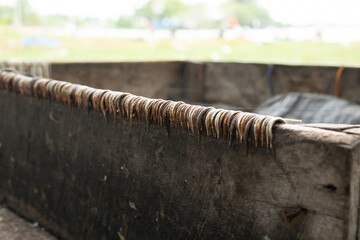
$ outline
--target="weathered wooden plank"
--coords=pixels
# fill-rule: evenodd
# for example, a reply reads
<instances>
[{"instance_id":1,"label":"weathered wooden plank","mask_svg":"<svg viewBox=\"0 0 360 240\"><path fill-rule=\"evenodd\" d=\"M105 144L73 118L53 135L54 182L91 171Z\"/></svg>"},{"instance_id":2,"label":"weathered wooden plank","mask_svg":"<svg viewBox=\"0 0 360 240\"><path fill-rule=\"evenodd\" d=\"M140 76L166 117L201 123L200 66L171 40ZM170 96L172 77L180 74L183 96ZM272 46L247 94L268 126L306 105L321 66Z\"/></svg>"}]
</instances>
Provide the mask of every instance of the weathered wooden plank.
<instances>
[{"instance_id":1,"label":"weathered wooden plank","mask_svg":"<svg viewBox=\"0 0 360 240\"><path fill-rule=\"evenodd\" d=\"M230 151L226 141L204 138L199 143L195 136L173 130L167 138L165 129L153 125L148 132L144 125L135 123L130 129L127 121L121 120L117 125L105 123L102 114L75 109L70 110L68 106L30 98L0 91L0 107L3 113L0 119L0 163L1 167L0 184L0 199L28 218L36 221L67 239L166 239L354 239L357 223L353 213L357 216L358 194L357 183L352 181L358 177L358 168L355 164L358 135L299 126L287 125L277 127L274 139L276 158L267 149L251 149L247 155L242 146L234 145Z\"/></svg>"},{"instance_id":2,"label":"weathered wooden plank","mask_svg":"<svg viewBox=\"0 0 360 240\"><path fill-rule=\"evenodd\" d=\"M137 95L153 98L175 99L176 100L181 98L183 77L182 79L183 63L181 62L123 62L117 63L51 63L51 77L54 79L60 79L65 81L87 85L92 87L105 89L118 90L125 92L130 92Z\"/></svg>"},{"instance_id":3,"label":"weathered wooden plank","mask_svg":"<svg viewBox=\"0 0 360 240\"><path fill-rule=\"evenodd\" d=\"M310 66L295 66L279 65L275 65L273 69L273 82L276 94L292 92L309 92L326 93L331 95L335 95L335 77L337 69L336 67L321 67L313 68Z\"/></svg>"},{"instance_id":4,"label":"weathered wooden plank","mask_svg":"<svg viewBox=\"0 0 360 240\"><path fill-rule=\"evenodd\" d=\"M273 79L275 90L277 94L292 92L305 92L322 93L331 95L335 95L335 78L338 67L312 66L298 66L276 65L273 70ZM359 68L345 67L341 79L340 97L356 102L360 102L360 97L358 93L360 88L359 82L360 76L360 72Z\"/></svg>"},{"instance_id":5,"label":"weathered wooden plank","mask_svg":"<svg viewBox=\"0 0 360 240\"><path fill-rule=\"evenodd\" d=\"M266 100L270 98L270 91L267 81L266 71L269 65L265 64L236 63L180 62L130 62L108 63L51 63L52 78L88 85L99 88L108 88L114 90L128 91L134 94L155 98L176 99L184 99L195 102L220 103L251 109L255 108ZM275 94L282 94L290 92L308 92L335 95L335 77L338 67L322 66L307 66L273 65L272 80ZM360 102L359 88L360 68L345 67L341 80L341 97L354 102Z\"/></svg>"},{"instance_id":6,"label":"weathered wooden plank","mask_svg":"<svg viewBox=\"0 0 360 240\"><path fill-rule=\"evenodd\" d=\"M349 209L347 213L348 214L347 239L358 239L359 237L360 222L359 221L359 208L360 204L359 197L360 181L359 183L360 177L360 148L356 147L352 152L351 160L350 165L350 186L349 191L350 189ZM360 128L354 128L352 129L348 129L343 132L349 133L350 130L352 135L355 130L359 133ZM358 145L359 141L353 143Z\"/></svg>"},{"instance_id":7,"label":"weathered wooden plank","mask_svg":"<svg viewBox=\"0 0 360 240\"><path fill-rule=\"evenodd\" d=\"M268 88L266 77L266 70L268 66L263 64L224 63L206 63L205 82L204 86L205 86L204 98L205 102L216 103L220 102L249 109L255 108L270 97L270 92Z\"/></svg>"},{"instance_id":8,"label":"weathered wooden plank","mask_svg":"<svg viewBox=\"0 0 360 240\"><path fill-rule=\"evenodd\" d=\"M25 239L30 240L56 240L56 238L52 236L48 233L39 228L38 223L31 223L26 221L10 211L4 207L0 206L0 239L7 240L21 240Z\"/></svg>"},{"instance_id":9,"label":"weathered wooden plank","mask_svg":"<svg viewBox=\"0 0 360 240\"><path fill-rule=\"evenodd\" d=\"M204 76L206 65L202 63L191 62L187 62L185 63L184 64L184 71L183 75L184 81L184 91L185 93L183 99L186 100L194 102L204 102Z\"/></svg>"},{"instance_id":10,"label":"weathered wooden plank","mask_svg":"<svg viewBox=\"0 0 360 240\"><path fill-rule=\"evenodd\" d=\"M255 108L270 97L270 90L267 81L266 71L269 65L263 64L235 63L205 63L206 65L204 101L209 102L220 102L251 109ZM319 93L335 95L335 77L338 67L312 66L273 65L272 74L272 84L276 94L283 94L291 92L306 92ZM340 95L345 99L356 102L360 102L360 95L358 94L360 87L359 81L360 77L360 68L346 67L342 74Z\"/></svg>"}]
</instances>

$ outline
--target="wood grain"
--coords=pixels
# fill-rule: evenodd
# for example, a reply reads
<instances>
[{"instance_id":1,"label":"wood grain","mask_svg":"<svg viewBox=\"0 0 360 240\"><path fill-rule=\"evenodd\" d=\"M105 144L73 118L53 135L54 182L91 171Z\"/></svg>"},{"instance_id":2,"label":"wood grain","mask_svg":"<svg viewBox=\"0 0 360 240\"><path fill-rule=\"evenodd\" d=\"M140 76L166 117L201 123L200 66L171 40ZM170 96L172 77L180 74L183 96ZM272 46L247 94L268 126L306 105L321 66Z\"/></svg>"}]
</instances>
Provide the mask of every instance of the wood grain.
<instances>
[{"instance_id":1,"label":"wood grain","mask_svg":"<svg viewBox=\"0 0 360 240\"><path fill-rule=\"evenodd\" d=\"M340 239L355 240L359 228L358 223L359 135L302 126L286 125L276 127L274 142L275 156L266 149L251 148L247 155L243 147L235 144L229 151L227 141L203 138L200 143L195 136L174 130L166 138L166 129L153 126L147 132L145 124L134 123L130 129L128 121L120 120L117 125L106 123L101 114L77 109L70 110L68 106L30 98L0 91L0 108L2 112L0 120L0 200L32 221L36 221L65 239L154 239Z\"/></svg>"}]
</instances>

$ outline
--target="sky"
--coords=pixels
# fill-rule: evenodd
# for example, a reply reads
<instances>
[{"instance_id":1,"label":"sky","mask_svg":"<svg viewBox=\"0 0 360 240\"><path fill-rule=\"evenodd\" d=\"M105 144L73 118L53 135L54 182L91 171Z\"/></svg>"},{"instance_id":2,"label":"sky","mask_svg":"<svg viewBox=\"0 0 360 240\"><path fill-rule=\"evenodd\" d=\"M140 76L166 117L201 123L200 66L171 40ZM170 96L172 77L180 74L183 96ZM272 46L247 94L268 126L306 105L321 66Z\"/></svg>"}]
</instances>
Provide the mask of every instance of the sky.
<instances>
[{"instance_id":1,"label":"sky","mask_svg":"<svg viewBox=\"0 0 360 240\"><path fill-rule=\"evenodd\" d=\"M260 6L266 9L274 20L285 24L300 25L324 25L328 24L343 25L356 25L360 26L360 17L358 17L360 10L360 0L270 0L257 0ZM102 19L116 19L121 15L131 15L137 7L141 6L147 0L63 0L59 1L39 0L29 0L33 9L42 14L54 14L58 13L83 17L94 17ZM182 0L188 4L201 3L207 3L212 11L216 13L218 6L226 0ZM0 0L0 5L13 5L16 0Z\"/></svg>"},{"instance_id":2,"label":"sky","mask_svg":"<svg viewBox=\"0 0 360 240\"><path fill-rule=\"evenodd\" d=\"M360 0L300 0L302 1L294 0L258 0L259 4L269 11L272 18L280 22L298 25L314 24L323 25L329 24L342 25L360 25L360 19L359 15L360 11Z\"/></svg>"}]
</instances>

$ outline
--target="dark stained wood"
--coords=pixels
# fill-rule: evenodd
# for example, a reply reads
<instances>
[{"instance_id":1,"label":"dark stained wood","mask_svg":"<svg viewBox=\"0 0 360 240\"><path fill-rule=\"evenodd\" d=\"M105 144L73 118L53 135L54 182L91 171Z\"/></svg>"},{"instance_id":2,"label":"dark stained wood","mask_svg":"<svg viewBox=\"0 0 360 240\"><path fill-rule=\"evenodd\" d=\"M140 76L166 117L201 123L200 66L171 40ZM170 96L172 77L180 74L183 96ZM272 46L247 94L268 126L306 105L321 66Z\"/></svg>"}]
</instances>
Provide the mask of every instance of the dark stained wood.
<instances>
[{"instance_id":1,"label":"dark stained wood","mask_svg":"<svg viewBox=\"0 0 360 240\"><path fill-rule=\"evenodd\" d=\"M205 102L214 103L218 102L249 109L253 109L269 98L270 98L270 91L267 84L266 71L268 66L263 64L226 63L206 63L204 99Z\"/></svg>"},{"instance_id":2,"label":"dark stained wood","mask_svg":"<svg viewBox=\"0 0 360 240\"><path fill-rule=\"evenodd\" d=\"M117 90L151 98L160 98L176 100L180 99L183 90L182 87L183 80L182 76L183 72L183 62L130 62L112 63L53 63L50 65L51 69L51 78L85 85L97 88L106 89Z\"/></svg>"},{"instance_id":3,"label":"dark stained wood","mask_svg":"<svg viewBox=\"0 0 360 240\"><path fill-rule=\"evenodd\" d=\"M127 91L134 94L148 97L192 101L192 102L221 103L250 109L254 109L270 97L270 91L267 81L266 71L269 65L263 64L218 62L135 62L101 63L50 63L51 73L51 78L87 85L94 87L114 90ZM335 95L335 77L338 67L328 66L302 66L280 65L274 64L272 72L272 78L275 94L282 94L290 92L308 92ZM351 101L360 102L360 68L345 67L342 75L340 96Z\"/></svg>"},{"instance_id":4,"label":"dark stained wood","mask_svg":"<svg viewBox=\"0 0 360 240\"><path fill-rule=\"evenodd\" d=\"M273 72L274 85L276 93L286 93L292 91L322 93L331 95L335 95L335 78L338 67L303 66L293 66L279 65L274 67ZM360 68L345 67L341 79L341 89L340 96L348 100L356 102L360 102L360 95L358 94L360 86Z\"/></svg>"},{"instance_id":5,"label":"dark stained wood","mask_svg":"<svg viewBox=\"0 0 360 240\"><path fill-rule=\"evenodd\" d=\"M205 88L204 98L206 102L221 102L250 109L256 108L258 106L270 97L270 90L267 81L266 70L269 65L263 64L235 63L204 63L207 65L206 69ZM333 95L335 94L335 78L338 67L312 66L303 66L273 65L272 78L275 94L285 94L291 92L304 92L319 93ZM356 102L360 102L360 68L345 67L341 80L341 89L340 96L348 100Z\"/></svg>"},{"instance_id":6,"label":"dark stained wood","mask_svg":"<svg viewBox=\"0 0 360 240\"><path fill-rule=\"evenodd\" d=\"M185 63L184 64L184 72L183 76L184 80L184 89L185 95L184 93L183 99L185 99L194 102L204 102L204 81L205 75L204 77L205 69L206 65L202 63L191 62L187 62Z\"/></svg>"},{"instance_id":7,"label":"dark stained wood","mask_svg":"<svg viewBox=\"0 0 360 240\"><path fill-rule=\"evenodd\" d=\"M68 106L35 99L0 91L0 108L2 113L0 120L0 200L32 221L36 221L65 239L279 239L312 239L317 240L340 239L355 240L359 228L357 219L359 202L359 135L348 133L294 125L283 125L276 128L274 141L275 155L265 149L251 149L247 155L244 148L235 144L229 151L227 141L204 138L199 143L196 136L174 130L166 138L166 129L154 126L148 131L143 124L135 123L130 129L128 121L120 120L117 125L105 122L101 114L77 109L70 110Z\"/></svg>"},{"instance_id":8,"label":"dark stained wood","mask_svg":"<svg viewBox=\"0 0 360 240\"><path fill-rule=\"evenodd\" d=\"M30 240L56 240L56 238L52 236L48 233L43 230L39 227L38 223L31 223L26 221L9 210L4 207L0 206L0 239L7 240L25 240L23 239Z\"/></svg>"}]
</instances>

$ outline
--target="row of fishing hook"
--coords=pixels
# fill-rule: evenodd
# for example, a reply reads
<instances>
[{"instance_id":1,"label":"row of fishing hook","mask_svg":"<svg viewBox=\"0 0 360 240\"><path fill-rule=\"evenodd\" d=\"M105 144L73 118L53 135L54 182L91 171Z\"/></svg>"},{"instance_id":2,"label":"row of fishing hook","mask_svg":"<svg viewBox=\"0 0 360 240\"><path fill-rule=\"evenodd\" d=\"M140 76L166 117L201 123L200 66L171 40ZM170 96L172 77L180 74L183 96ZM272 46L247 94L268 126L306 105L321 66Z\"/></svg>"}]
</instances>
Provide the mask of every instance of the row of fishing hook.
<instances>
[{"instance_id":1,"label":"row of fishing hook","mask_svg":"<svg viewBox=\"0 0 360 240\"><path fill-rule=\"evenodd\" d=\"M50 64L46 62L20 61L0 61L0 69L7 69L16 72L23 73L24 75L33 76L42 76L46 78L50 78L51 72Z\"/></svg>"},{"instance_id":2,"label":"row of fishing hook","mask_svg":"<svg viewBox=\"0 0 360 240\"><path fill-rule=\"evenodd\" d=\"M0 88L12 92L37 98L66 104L72 107L76 107L92 111L101 112L106 120L112 115L115 123L119 117L129 120L131 126L134 121L144 122L148 128L152 124L166 127L168 134L171 127L175 128L195 134L199 139L203 136L227 140L230 147L234 140L244 144L247 150L250 145L256 147L265 147L271 149L273 148L273 128L275 124L281 123L285 123L285 120L277 117L265 116L247 112L228 110L189 104L181 101L175 101L159 99L153 99L134 95L129 93L99 89L67 82L42 78L35 78L26 76L10 71L2 71L0 74Z\"/></svg>"}]
</instances>

